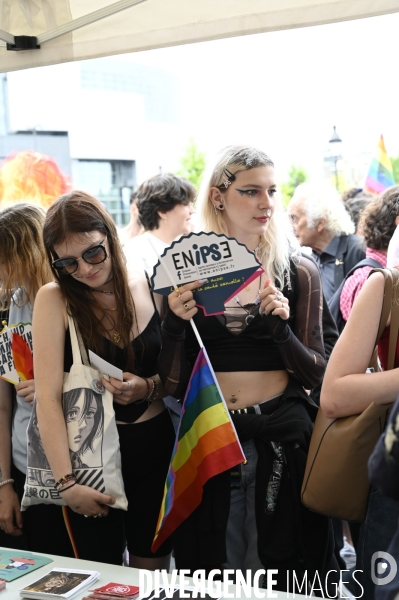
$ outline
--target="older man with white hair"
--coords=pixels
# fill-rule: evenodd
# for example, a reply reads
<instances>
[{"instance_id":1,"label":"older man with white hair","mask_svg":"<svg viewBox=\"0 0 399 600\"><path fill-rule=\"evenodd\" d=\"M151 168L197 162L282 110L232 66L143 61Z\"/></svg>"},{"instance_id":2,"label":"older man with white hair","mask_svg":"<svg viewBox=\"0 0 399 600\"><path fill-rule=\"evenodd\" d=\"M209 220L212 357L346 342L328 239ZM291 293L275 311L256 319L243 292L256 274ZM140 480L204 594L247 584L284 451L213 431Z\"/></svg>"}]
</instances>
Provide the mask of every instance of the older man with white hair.
<instances>
[{"instance_id":1,"label":"older man with white hair","mask_svg":"<svg viewBox=\"0 0 399 600\"><path fill-rule=\"evenodd\" d=\"M320 268L325 298L329 301L349 271L360 261L365 258L365 252L362 246L362 239L354 235L355 227L337 191L332 187L312 185L304 182L296 188L294 195L288 206L288 213L291 219L295 234L301 246L309 246L312 250L312 254Z\"/></svg>"}]
</instances>

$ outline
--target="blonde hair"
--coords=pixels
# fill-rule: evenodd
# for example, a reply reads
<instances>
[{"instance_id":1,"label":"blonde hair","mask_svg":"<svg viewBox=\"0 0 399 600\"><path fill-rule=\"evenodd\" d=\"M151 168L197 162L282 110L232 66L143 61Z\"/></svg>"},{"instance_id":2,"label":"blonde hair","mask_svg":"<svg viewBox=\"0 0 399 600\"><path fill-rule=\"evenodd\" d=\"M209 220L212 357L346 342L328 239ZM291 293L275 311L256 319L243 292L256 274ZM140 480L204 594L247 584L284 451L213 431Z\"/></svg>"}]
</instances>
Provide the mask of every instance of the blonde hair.
<instances>
[{"instance_id":1,"label":"blonde hair","mask_svg":"<svg viewBox=\"0 0 399 600\"><path fill-rule=\"evenodd\" d=\"M24 202L20 202L0 210L0 265L6 269L6 279L0 283L0 309L10 305L11 299L16 289L22 286L27 294L23 305L29 302L32 306L36 295L41 286L53 280L51 269L43 242L43 225L46 213L42 207Z\"/></svg>"},{"instance_id":2,"label":"blonde hair","mask_svg":"<svg viewBox=\"0 0 399 600\"><path fill-rule=\"evenodd\" d=\"M208 166L204 174L197 199L196 207L202 229L207 232L212 231L219 234L229 235L223 216L223 211L216 211L210 199L210 188L223 186L223 181L229 173L235 176L237 172L263 166L275 167L273 161L263 152L253 147L241 145L227 146L219 152L214 162ZM289 263L290 253L289 232L288 221L284 213L281 201L277 199L274 212L268 227L263 236L258 253L259 258L268 275L274 280L278 280L283 288L285 278L289 280L290 276L290 267ZM225 193L222 187L221 194Z\"/></svg>"}]
</instances>

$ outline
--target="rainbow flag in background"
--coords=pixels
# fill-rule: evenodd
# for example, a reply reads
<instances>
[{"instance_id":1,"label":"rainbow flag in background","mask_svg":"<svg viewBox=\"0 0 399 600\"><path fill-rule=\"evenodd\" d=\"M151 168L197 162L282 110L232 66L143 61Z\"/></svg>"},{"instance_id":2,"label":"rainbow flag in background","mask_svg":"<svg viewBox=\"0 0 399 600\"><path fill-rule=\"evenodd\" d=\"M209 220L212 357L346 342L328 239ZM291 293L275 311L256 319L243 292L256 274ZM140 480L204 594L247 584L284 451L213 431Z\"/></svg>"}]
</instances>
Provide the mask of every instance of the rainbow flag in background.
<instances>
[{"instance_id":1,"label":"rainbow flag in background","mask_svg":"<svg viewBox=\"0 0 399 600\"><path fill-rule=\"evenodd\" d=\"M195 509L201 502L204 484L212 477L231 468L244 461L245 457L218 386L205 349L202 348L196 360L182 407L182 411L174 448L164 490L164 495L152 548L154 553L159 547Z\"/></svg>"},{"instance_id":2,"label":"rainbow flag in background","mask_svg":"<svg viewBox=\"0 0 399 600\"><path fill-rule=\"evenodd\" d=\"M382 134L377 149L377 150L373 158L366 181L365 188L370 191L378 194L391 186L395 185L395 183L391 161L387 153Z\"/></svg>"}]
</instances>

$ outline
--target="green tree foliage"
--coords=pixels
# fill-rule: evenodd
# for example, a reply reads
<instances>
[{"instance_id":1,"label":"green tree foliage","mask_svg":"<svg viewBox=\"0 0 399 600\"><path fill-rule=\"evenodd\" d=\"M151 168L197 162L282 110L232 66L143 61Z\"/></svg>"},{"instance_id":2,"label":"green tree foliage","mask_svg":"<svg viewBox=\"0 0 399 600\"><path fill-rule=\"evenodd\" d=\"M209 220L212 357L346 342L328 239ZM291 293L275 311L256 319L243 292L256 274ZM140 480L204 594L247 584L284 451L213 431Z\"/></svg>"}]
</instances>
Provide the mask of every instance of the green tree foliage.
<instances>
[{"instance_id":1,"label":"green tree foliage","mask_svg":"<svg viewBox=\"0 0 399 600\"><path fill-rule=\"evenodd\" d=\"M399 184L399 156L395 158L392 158L391 156L391 162L393 170L394 178L396 184Z\"/></svg>"},{"instance_id":2,"label":"green tree foliage","mask_svg":"<svg viewBox=\"0 0 399 600\"><path fill-rule=\"evenodd\" d=\"M200 151L195 141L191 138L188 145L185 150L185 152L180 161L181 168L177 173L178 176L186 178L198 189L205 166L205 154Z\"/></svg>"},{"instance_id":3,"label":"green tree foliage","mask_svg":"<svg viewBox=\"0 0 399 600\"><path fill-rule=\"evenodd\" d=\"M307 175L305 171L302 167L297 167L292 165L288 174L288 181L282 184L281 188L283 204L287 206L289 202L292 197L297 186L307 180Z\"/></svg>"}]
</instances>

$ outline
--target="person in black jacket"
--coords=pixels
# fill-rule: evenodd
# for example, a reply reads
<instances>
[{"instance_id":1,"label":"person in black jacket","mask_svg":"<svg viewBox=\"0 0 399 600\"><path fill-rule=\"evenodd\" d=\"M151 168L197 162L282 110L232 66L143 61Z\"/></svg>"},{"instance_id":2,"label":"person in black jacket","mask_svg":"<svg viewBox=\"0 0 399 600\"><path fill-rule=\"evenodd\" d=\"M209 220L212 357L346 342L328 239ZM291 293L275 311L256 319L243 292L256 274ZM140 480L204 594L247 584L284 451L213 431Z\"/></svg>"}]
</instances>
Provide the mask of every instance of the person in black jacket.
<instances>
[{"instance_id":1,"label":"person in black jacket","mask_svg":"<svg viewBox=\"0 0 399 600\"><path fill-rule=\"evenodd\" d=\"M324 294L328 302L348 272L360 261L365 258L365 252L362 246L362 240L354 234L355 227L338 194L332 187L316 187L305 182L297 187L288 207L288 213L291 219L295 234L302 246L311 247L313 256L320 268Z\"/></svg>"}]
</instances>

